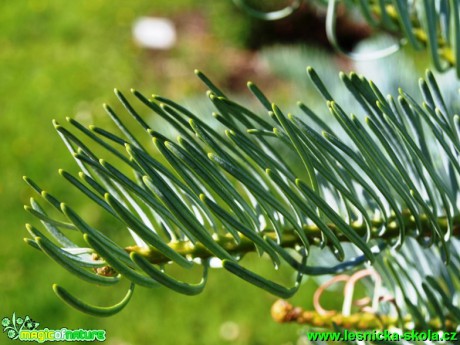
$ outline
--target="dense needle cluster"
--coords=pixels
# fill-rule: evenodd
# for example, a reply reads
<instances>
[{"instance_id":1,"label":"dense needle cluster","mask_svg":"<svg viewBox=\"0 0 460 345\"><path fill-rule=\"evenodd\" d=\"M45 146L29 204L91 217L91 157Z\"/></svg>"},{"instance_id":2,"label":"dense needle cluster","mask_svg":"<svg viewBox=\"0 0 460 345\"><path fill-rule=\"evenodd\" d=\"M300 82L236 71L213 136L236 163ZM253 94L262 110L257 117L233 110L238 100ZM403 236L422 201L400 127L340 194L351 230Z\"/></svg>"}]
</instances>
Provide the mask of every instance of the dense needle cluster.
<instances>
[{"instance_id":1,"label":"dense needle cluster","mask_svg":"<svg viewBox=\"0 0 460 345\"><path fill-rule=\"evenodd\" d=\"M431 71L419 83L424 102L419 102L401 90L398 97L384 97L372 82L353 73L339 76L344 85L361 106L367 116L349 115L337 104L313 69L308 67L307 73L325 100L330 113L318 115L303 103L298 103L298 113L286 114L274 104L251 82L247 86L265 110L259 114L229 99L201 73L196 72L209 89L208 96L217 111L212 115L226 128L222 133L208 125L203 119L170 99L154 95L150 100L133 89L132 94L156 115L168 121L179 135L175 140L153 130L121 93L116 90L116 95L132 117L152 140L153 147L145 146L124 124L120 117L108 106L103 107L122 133L122 136L94 126L86 127L69 117L70 130L55 122L55 127L81 170L77 176L61 170L60 175L98 206L114 217L131 237L132 245L120 246L100 229L93 227L69 205L44 190L30 178L24 179L54 211L52 217L34 198L26 209L42 222L48 234L28 224L27 229L32 237L25 241L85 281L101 285L112 285L125 278L133 284L122 302L110 307L87 305L56 284L53 289L64 301L82 311L101 316L113 315L129 302L135 285L150 287L165 286L179 293L190 295L199 294L205 286L209 267L217 260L227 271L283 299L292 296L300 286L304 275L336 274L369 263L382 275L399 300L400 309L420 326L433 317L439 320L439 329L459 321L460 312L455 301L455 288L459 275L458 239L460 222L458 208L460 166L457 159L460 151L459 118L446 105ZM285 287L244 267L240 262L245 253L257 251L262 260L270 259L275 268L287 264L297 272L294 287ZM167 264L175 264L187 269L200 265L204 268L202 280L197 284L185 282L168 274ZM327 266L307 265L313 246L332 252L337 261ZM106 150L116 163L110 163L96 154L93 145ZM69 238L75 231L80 232L85 246ZM419 298L415 301L409 297L415 289ZM295 159L279 154L288 150ZM423 293L415 284L423 284Z\"/></svg>"}]
</instances>

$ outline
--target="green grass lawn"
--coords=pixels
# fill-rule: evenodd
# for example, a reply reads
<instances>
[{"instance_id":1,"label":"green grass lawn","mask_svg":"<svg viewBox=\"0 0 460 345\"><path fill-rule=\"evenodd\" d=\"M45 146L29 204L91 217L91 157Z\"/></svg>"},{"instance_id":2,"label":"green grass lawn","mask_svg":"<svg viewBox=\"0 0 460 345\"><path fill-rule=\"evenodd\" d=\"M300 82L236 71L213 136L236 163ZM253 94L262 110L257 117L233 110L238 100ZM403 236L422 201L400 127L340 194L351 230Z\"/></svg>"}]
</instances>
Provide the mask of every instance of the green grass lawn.
<instances>
[{"instance_id":1,"label":"green grass lawn","mask_svg":"<svg viewBox=\"0 0 460 345\"><path fill-rule=\"evenodd\" d=\"M124 90L135 87L149 94L167 92L172 98L193 97L200 88L193 75L193 67L204 68L219 77L219 62L204 61L194 47L183 43L169 54L177 63L183 60L188 72L172 81L161 75L165 72L155 62L157 55L146 52L135 46L131 37L131 24L136 17L149 14L174 15L185 9L191 11L202 10L207 15L226 8L224 5L210 6L213 2L198 2L190 0L160 1L112 2L98 0L75 2L30 0L0 3L0 167L0 318L14 314L28 316L41 323L40 327L107 329L107 344L116 345L141 344L296 344L300 327L274 324L269 315L269 309L275 298L220 270L211 273L208 286L204 293L196 297L185 297L165 289L151 290L138 288L131 302L123 312L108 319L89 317L70 308L59 300L51 290L52 283L59 283L83 299L101 305L117 302L126 291L121 287L112 289L92 286L80 281L23 242L23 238L28 235L23 224L34 220L21 208L34 193L22 180L23 175L29 176L63 199L79 206L88 218L96 222L104 223L99 211L80 200L57 173L59 167L75 172L77 168L51 125L52 118L64 124L66 116L75 116L86 124L95 123L100 126L110 126L101 107L102 102L116 103L111 90L114 86ZM238 32L223 33L219 20L225 25L234 19L222 16L211 20L210 27L218 37L232 39ZM220 56L216 37L205 51ZM230 327L234 334L225 341L225 329ZM301 299L307 301L311 289L307 288ZM290 281L289 273L283 273L280 280ZM0 334L2 345L7 343L6 334Z\"/></svg>"}]
</instances>

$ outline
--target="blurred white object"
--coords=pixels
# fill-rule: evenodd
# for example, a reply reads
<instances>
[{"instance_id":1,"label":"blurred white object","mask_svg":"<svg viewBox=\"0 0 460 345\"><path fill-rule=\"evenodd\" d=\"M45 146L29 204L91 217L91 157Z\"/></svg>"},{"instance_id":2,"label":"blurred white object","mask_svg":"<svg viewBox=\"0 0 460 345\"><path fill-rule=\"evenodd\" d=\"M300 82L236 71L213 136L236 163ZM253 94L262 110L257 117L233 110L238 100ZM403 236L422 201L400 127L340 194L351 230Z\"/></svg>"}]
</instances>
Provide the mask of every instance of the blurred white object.
<instances>
[{"instance_id":1,"label":"blurred white object","mask_svg":"<svg viewBox=\"0 0 460 345\"><path fill-rule=\"evenodd\" d=\"M143 47L147 48L164 50L169 49L176 43L176 32L173 22L165 18L143 17L138 18L133 25L133 35L136 42Z\"/></svg>"}]
</instances>

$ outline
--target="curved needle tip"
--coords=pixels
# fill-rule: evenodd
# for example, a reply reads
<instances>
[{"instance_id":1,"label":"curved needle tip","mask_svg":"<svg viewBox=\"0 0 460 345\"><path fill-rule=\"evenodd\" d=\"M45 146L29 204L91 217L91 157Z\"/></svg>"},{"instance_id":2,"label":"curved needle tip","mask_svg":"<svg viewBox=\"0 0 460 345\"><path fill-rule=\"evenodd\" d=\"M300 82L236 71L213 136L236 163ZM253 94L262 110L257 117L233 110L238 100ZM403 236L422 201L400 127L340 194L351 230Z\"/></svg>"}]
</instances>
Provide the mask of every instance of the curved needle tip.
<instances>
[{"instance_id":1,"label":"curved needle tip","mask_svg":"<svg viewBox=\"0 0 460 345\"><path fill-rule=\"evenodd\" d=\"M56 295L66 303L71 306L80 311L90 315L101 317L106 317L111 316L121 311L129 302L134 292L135 284L131 284L130 288L125 296L120 302L108 307L103 307L91 305L84 302L71 295L68 291L56 284L52 284L52 288Z\"/></svg>"}]
</instances>

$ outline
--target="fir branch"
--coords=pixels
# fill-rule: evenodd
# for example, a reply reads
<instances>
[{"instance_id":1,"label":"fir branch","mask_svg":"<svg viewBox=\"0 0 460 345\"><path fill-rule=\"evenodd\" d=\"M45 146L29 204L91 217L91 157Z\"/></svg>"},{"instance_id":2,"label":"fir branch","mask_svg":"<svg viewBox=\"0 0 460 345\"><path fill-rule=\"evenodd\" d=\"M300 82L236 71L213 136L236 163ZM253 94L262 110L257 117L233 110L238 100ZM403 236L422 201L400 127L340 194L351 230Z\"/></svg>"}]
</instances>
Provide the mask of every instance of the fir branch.
<instances>
[{"instance_id":1,"label":"fir branch","mask_svg":"<svg viewBox=\"0 0 460 345\"><path fill-rule=\"evenodd\" d=\"M215 239L216 243L227 250L231 254L238 257L256 251L255 243L245 236L240 234L240 242L236 243L231 235L228 234ZM176 241L168 244L174 251L185 257L196 259L206 259L214 256L206 247L199 243L194 244L189 241ZM390 221L388 227L382 230L384 224L383 220L373 220L370 240L379 240L392 241L398 237L400 230L393 217ZM406 209L405 212L405 225L408 237L421 238L429 238L432 234L432 226L426 215L420 215L422 222L422 228L418 229L415 222ZM147 248L136 246L129 246L124 248L127 253L135 252L141 255L154 264L164 264L170 261L162 252L152 247ZM293 230L285 229L283 233L282 239L279 245L284 248L294 248L302 245L302 241ZM310 243L319 245L321 241L321 230L315 225L304 225L303 229ZM452 236L460 239L460 215L454 217ZM265 239L275 241L277 237L275 231L265 229L259 234ZM356 223L351 226L359 236L364 236L366 231L366 226L362 224ZM347 242L351 241L347 237L340 233L334 225L330 223L329 227L336 235L341 242ZM438 222L442 230L447 230L447 221L446 217L439 217Z\"/></svg>"},{"instance_id":2,"label":"fir branch","mask_svg":"<svg viewBox=\"0 0 460 345\"><path fill-rule=\"evenodd\" d=\"M453 67L456 69L457 74L460 78L460 67L457 63L460 56L460 9L458 0L445 0L441 1L417 0L413 1L405 0L353 0L349 1L331 0L304 0L305 3L318 3L322 6L327 6L326 30L329 41L335 49L353 59L362 60L377 59L397 52L401 46L408 44L416 50L427 49L434 67L438 71L445 71ZM343 50L337 38L336 31L336 18L339 10L344 7L351 11L356 9L360 11L364 20L372 28L389 34L398 37L398 42L392 46L373 52L362 54ZM264 12L251 7L247 0L233 0L236 5L251 16L264 20L278 20L290 15L301 7L302 0L294 1L285 8L271 12Z\"/></svg>"},{"instance_id":3,"label":"fir branch","mask_svg":"<svg viewBox=\"0 0 460 345\"><path fill-rule=\"evenodd\" d=\"M379 315L367 312L360 312L345 316L340 313L336 313L333 315L321 315L315 311L304 310L300 307L295 307L284 300L277 300L272 306L271 313L272 317L276 322L283 323L287 323L291 322L309 326L315 328L332 330L336 327L361 331L372 330L385 330L399 328L401 320L396 317L390 317L386 315ZM447 332L456 332L457 322L449 319L443 321L439 318L431 319L426 328L413 320L409 315L402 319L404 329L412 329L418 331L424 331L428 329L435 331L441 329Z\"/></svg>"},{"instance_id":4,"label":"fir branch","mask_svg":"<svg viewBox=\"0 0 460 345\"><path fill-rule=\"evenodd\" d=\"M303 275L323 275L351 271L368 262L397 283L404 298L397 303L420 324L427 324L424 317L445 306L449 312L443 319L460 321L454 295L428 277L425 284L426 296L436 296L438 304L429 304L421 293L414 302L406 291L410 276L432 277L432 272L419 268L412 258L426 255L419 249L413 249L412 240L430 248L430 260L443 259L438 264L443 273L442 280L448 287L457 284L453 274L459 259L456 240L460 234L458 206L460 166L457 161L460 150L458 119L446 105L435 79L430 71L420 85L424 101L421 105L401 89L399 98L384 97L373 83L353 73L340 76L345 86L367 114L364 122L355 115L349 115L337 103L314 70L308 67L307 73L325 100L328 110L336 122L335 126L300 103L301 116L286 114L251 83L247 85L268 113L265 118L229 99L200 72L196 73L212 91L207 93L218 112L213 116L226 127L224 137L202 119L174 101L158 96L150 100L133 90L133 95L151 110L165 119L181 134L176 143L151 128L119 90L115 93L133 119L141 126L156 148L154 155L128 128L111 107L103 106L121 132L121 136L93 126L85 127L73 119L68 119L72 131L54 121L55 127L81 170L76 176L61 170L61 176L95 204L114 218L132 239L133 245L123 247L91 225L70 206L46 191L28 177L24 179L58 216L50 215L34 198L26 209L44 225L48 234L27 224L31 238L25 241L47 255L70 272L91 283L111 285L125 278L135 284L151 288L163 286L182 294L193 295L202 291L206 284L209 260L218 258L225 269L252 284L282 298L292 296L299 288ZM294 287L285 287L242 266L242 257L251 250L270 259L275 268L287 263L297 274ZM63 288L54 286L57 295L73 307L95 315L108 316L122 309L132 297L132 287L122 302L112 307L91 306L73 296ZM203 272L200 283L188 283L170 276L164 270L165 263L175 263L186 269L202 264ZM314 246L334 254L337 260L322 266L307 265ZM282 146L303 163L300 171L296 171L297 163L278 154ZM80 247L68 237L69 232L80 233L88 247ZM106 150L118 162L113 165L95 153ZM413 303L420 303L427 312L419 312Z\"/></svg>"}]
</instances>

